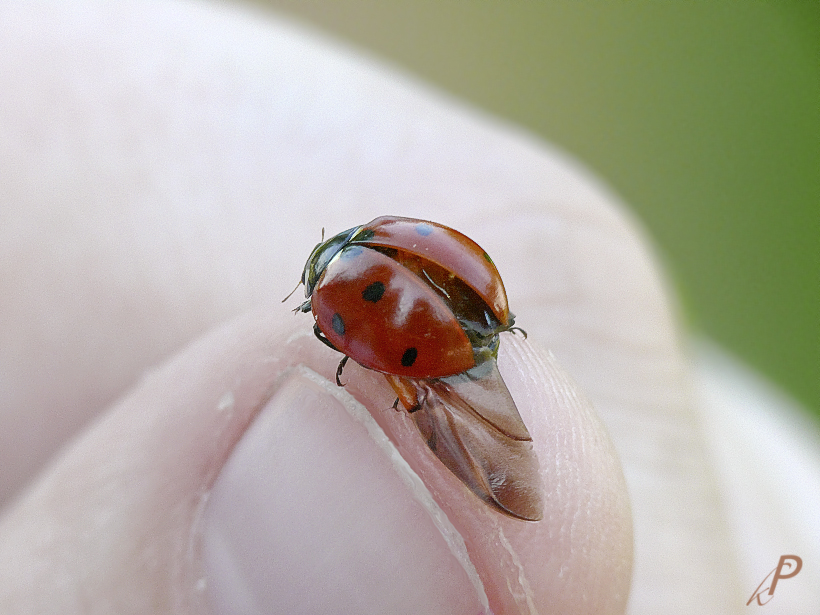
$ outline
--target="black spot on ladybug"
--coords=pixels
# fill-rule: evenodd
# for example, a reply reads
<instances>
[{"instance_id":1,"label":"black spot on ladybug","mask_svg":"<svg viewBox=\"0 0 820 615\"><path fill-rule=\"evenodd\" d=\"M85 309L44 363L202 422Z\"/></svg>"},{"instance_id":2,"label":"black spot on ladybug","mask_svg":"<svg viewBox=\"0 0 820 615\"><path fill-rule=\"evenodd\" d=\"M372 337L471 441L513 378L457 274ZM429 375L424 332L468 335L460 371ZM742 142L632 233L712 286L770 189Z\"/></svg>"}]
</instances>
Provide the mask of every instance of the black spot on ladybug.
<instances>
[{"instance_id":1,"label":"black spot on ladybug","mask_svg":"<svg viewBox=\"0 0 820 615\"><path fill-rule=\"evenodd\" d=\"M385 287L383 283L379 281L376 281L367 286L362 293L362 296L365 301L376 303L381 299L385 291Z\"/></svg>"},{"instance_id":2,"label":"black spot on ladybug","mask_svg":"<svg viewBox=\"0 0 820 615\"><path fill-rule=\"evenodd\" d=\"M424 223L420 223L416 225L415 229L418 234L425 237L430 235L434 230L432 226L428 224Z\"/></svg>"},{"instance_id":3,"label":"black spot on ladybug","mask_svg":"<svg viewBox=\"0 0 820 615\"><path fill-rule=\"evenodd\" d=\"M338 313L334 313L331 324L333 329L337 334L341 336L345 334L345 326L344 322L342 318Z\"/></svg>"},{"instance_id":4,"label":"black spot on ladybug","mask_svg":"<svg viewBox=\"0 0 820 615\"><path fill-rule=\"evenodd\" d=\"M417 349L415 347L411 347L406 349L402 356L401 361L402 366L407 367L411 367L415 363L418 353Z\"/></svg>"}]
</instances>

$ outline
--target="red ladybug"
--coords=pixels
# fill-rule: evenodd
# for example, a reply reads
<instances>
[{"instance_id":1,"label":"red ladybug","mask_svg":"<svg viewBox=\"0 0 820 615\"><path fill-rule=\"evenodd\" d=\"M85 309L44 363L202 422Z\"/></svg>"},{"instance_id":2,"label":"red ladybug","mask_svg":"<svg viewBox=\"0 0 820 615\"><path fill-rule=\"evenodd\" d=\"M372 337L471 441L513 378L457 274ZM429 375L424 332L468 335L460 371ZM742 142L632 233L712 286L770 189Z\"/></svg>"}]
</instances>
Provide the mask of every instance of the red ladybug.
<instances>
[{"instance_id":1,"label":"red ladybug","mask_svg":"<svg viewBox=\"0 0 820 615\"><path fill-rule=\"evenodd\" d=\"M315 246L301 275L307 299L296 311L313 311L315 335L324 343L345 355L337 371L337 384L348 357L367 368L383 373L416 423L434 454L466 485L485 502L514 517L534 521L542 519L543 505L537 459L532 449L531 438L498 371L496 361L500 333L514 329L514 317L509 311L503 283L492 260L475 242L455 230L436 223L400 217L385 216L343 232Z\"/></svg>"}]
</instances>

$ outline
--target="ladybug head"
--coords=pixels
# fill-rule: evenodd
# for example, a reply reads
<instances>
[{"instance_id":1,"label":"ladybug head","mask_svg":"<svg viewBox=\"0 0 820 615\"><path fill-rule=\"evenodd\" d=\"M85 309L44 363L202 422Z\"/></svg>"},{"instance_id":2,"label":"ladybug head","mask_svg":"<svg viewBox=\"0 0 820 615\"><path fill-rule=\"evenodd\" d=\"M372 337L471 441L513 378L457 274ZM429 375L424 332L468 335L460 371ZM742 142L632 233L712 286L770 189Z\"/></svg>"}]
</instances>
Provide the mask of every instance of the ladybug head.
<instances>
[{"instance_id":1,"label":"ladybug head","mask_svg":"<svg viewBox=\"0 0 820 615\"><path fill-rule=\"evenodd\" d=\"M309 299L300 307L300 311L305 312L310 310L310 297L315 287L331 260L350 242L353 236L363 227L359 226L346 230L327 240L316 245L312 251L305 265L301 280L305 287L305 297Z\"/></svg>"}]
</instances>

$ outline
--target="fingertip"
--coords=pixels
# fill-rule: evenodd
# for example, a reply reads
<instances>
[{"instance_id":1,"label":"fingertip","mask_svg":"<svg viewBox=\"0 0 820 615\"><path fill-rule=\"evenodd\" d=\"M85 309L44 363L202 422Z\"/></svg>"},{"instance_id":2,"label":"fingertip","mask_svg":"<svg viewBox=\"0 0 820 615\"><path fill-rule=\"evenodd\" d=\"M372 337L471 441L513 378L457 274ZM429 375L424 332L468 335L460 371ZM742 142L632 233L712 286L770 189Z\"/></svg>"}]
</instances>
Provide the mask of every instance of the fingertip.
<instances>
[{"instance_id":1,"label":"fingertip","mask_svg":"<svg viewBox=\"0 0 820 615\"><path fill-rule=\"evenodd\" d=\"M346 372L347 387L338 388L332 380L340 355L323 346L283 306L246 316L199 340L149 376L65 454L11 519L25 525L26 542L9 542L20 570L32 570L43 555L95 588L95 596L123 606L136 599L221 613L250 612L347 612L436 613L517 612L528 609L614 613L622 611L629 585L631 538L627 501L617 460L595 415L572 383L547 355L524 340L504 338L498 365L533 438L546 495L543 521L533 522L510 518L480 501L432 455L407 414L391 408L392 393L383 376L350 364ZM40 600L63 605L67 596L40 592ZM150 567L133 553L152 554ZM107 567L93 566L104 556ZM36 543L40 552L24 552Z\"/></svg>"},{"instance_id":2,"label":"fingertip","mask_svg":"<svg viewBox=\"0 0 820 615\"><path fill-rule=\"evenodd\" d=\"M632 563L632 522L629 500L618 456L604 428L586 396L549 353L519 336L504 335L499 356L499 369L530 432L539 461L541 482L545 494L543 520L532 522L507 516L479 499L433 455L408 414L389 409L391 392L380 375L351 364L346 390L363 401L428 490L464 542L471 564L475 566L493 612L527 612L532 608L547 611L613 613L623 613L630 588Z\"/></svg>"},{"instance_id":3,"label":"fingertip","mask_svg":"<svg viewBox=\"0 0 820 615\"><path fill-rule=\"evenodd\" d=\"M552 355L538 346L534 340L508 335L502 343L499 355L499 368L533 439L546 496L543 522L512 528L507 532L511 547L516 551L528 575L533 594L546 604L561 604L569 612L622 613L625 608L631 581L632 553L632 520L628 492L617 452L589 400Z\"/></svg>"}]
</instances>

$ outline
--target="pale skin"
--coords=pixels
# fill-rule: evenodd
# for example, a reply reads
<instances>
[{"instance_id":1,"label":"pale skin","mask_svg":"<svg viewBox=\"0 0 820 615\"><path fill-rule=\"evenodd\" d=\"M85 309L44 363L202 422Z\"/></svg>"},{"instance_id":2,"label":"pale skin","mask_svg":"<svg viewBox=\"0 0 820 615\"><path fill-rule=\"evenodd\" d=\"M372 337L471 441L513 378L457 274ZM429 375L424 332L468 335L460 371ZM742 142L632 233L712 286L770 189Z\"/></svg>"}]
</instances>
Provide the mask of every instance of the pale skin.
<instances>
[{"instance_id":1,"label":"pale skin","mask_svg":"<svg viewBox=\"0 0 820 615\"><path fill-rule=\"evenodd\" d=\"M384 448L363 459L340 438L305 445L308 465L326 456L346 477L384 470L385 489L368 500L296 480L295 507L306 501L322 526L352 506L368 511L442 510L463 540L478 583L452 552L443 550L441 569L466 582L470 592L437 590L438 607L455 612L538 613L619 613L625 610L633 569L632 511L619 456L635 476L631 506L642 505L638 530L656 507L685 538L685 511L665 496L684 498L710 522L693 530L712 550L681 549L706 565L729 550L714 485L707 475L690 495L640 474L657 462L704 465L691 438L691 391L674 310L654 257L628 215L592 179L554 152L338 48L324 46L282 24L213 7L158 5L0 13L16 34L0 38L0 52L19 58L16 70L0 74L0 167L10 170L0 186L0 272L3 387L0 391L0 611L27 613L230 613L232 582L223 580L212 528L242 511L259 516L259 507L220 508L220 493L244 493L235 486L254 469L222 471L238 444L273 412L268 404L298 385L321 404L338 404L343 422L362 403L425 486L424 495L396 478ZM312 337L310 315L292 315L302 296L282 305L324 227L329 235L386 213L433 219L467 233L491 254L507 285L510 304L529 341L505 333L499 363L538 452L548 509L537 525L503 517L480 502L432 458L405 414L390 408L395 397L383 377L348 362L341 398L333 379L339 357ZM377 596L394 590L373 585L347 561L362 543L377 551L382 537L351 532L348 541L332 550L333 568L353 571L345 581ZM395 554L428 536L416 516L392 527L384 550ZM664 575L668 557L648 546L636 604L652 604L645 584ZM396 558L383 564L392 580L423 574L432 564ZM292 540L307 564L328 559L328 548L294 533ZM734 585L733 572L716 568L707 580L719 589ZM340 598L312 591L315 613ZM721 607L721 589L707 590L707 601ZM642 416L650 426L645 434L633 433ZM689 595L678 594L668 603L686 606ZM273 572L285 565L263 552ZM312 442L299 426L292 437ZM430 545L444 544L433 527Z\"/></svg>"}]
</instances>

